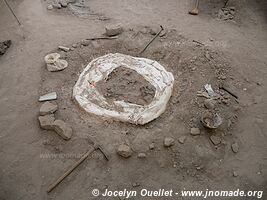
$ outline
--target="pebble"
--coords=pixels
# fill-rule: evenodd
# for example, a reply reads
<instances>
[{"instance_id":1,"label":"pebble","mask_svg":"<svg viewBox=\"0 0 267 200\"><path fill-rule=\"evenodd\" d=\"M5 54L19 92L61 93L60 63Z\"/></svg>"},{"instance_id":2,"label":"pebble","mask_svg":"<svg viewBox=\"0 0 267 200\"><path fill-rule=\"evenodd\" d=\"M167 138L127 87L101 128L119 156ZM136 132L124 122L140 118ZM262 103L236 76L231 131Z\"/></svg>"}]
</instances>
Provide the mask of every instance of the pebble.
<instances>
[{"instance_id":1,"label":"pebble","mask_svg":"<svg viewBox=\"0 0 267 200\"><path fill-rule=\"evenodd\" d=\"M56 92L50 92L52 93L48 93L39 97L39 101L42 102L43 101L56 100L57 98L57 96Z\"/></svg>"},{"instance_id":2,"label":"pebble","mask_svg":"<svg viewBox=\"0 0 267 200\"><path fill-rule=\"evenodd\" d=\"M90 42L89 40L82 40L81 43L81 45L86 46L87 46L91 43Z\"/></svg>"},{"instance_id":3,"label":"pebble","mask_svg":"<svg viewBox=\"0 0 267 200\"><path fill-rule=\"evenodd\" d=\"M63 138L63 139L68 140L71 138L72 134L72 129L68 124L61 120L55 120L53 124L53 128L55 132Z\"/></svg>"},{"instance_id":4,"label":"pebble","mask_svg":"<svg viewBox=\"0 0 267 200\"><path fill-rule=\"evenodd\" d=\"M151 143L150 145L149 143L149 149L151 150L155 149L155 143Z\"/></svg>"},{"instance_id":5,"label":"pebble","mask_svg":"<svg viewBox=\"0 0 267 200\"><path fill-rule=\"evenodd\" d=\"M166 137L164 140L164 146L167 147L173 146L175 141L174 140L174 139L170 137Z\"/></svg>"},{"instance_id":6,"label":"pebble","mask_svg":"<svg viewBox=\"0 0 267 200\"><path fill-rule=\"evenodd\" d=\"M233 173L234 178L235 177L239 176L238 175L238 174L235 170Z\"/></svg>"},{"instance_id":7,"label":"pebble","mask_svg":"<svg viewBox=\"0 0 267 200\"><path fill-rule=\"evenodd\" d=\"M53 9L53 5L49 4L47 7L48 10L52 10Z\"/></svg>"},{"instance_id":8,"label":"pebble","mask_svg":"<svg viewBox=\"0 0 267 200\"><path fill-rule=\"evenodd\" d=\"M79 46L77 44L73 44L72 46L73 48L77 48Z\"/></svg>"},{"instance_id":9,"label":"pebble","mask_svg":"<svg viewBox=\"0 0 267 200\"><path fill-rule=\"evenodd\" d=\"M185 140L186 140L186 136L182 136L178 138L178 142L182 144L184 144Z\"/></svg>"},{"instance_id":10,"label":"pebble","mask_svg":"<svg viewBox=\"0 0 267 200\"><path fill-rule=\"evenodd\" d=\"M63 0L59 0L61 1L59 2L62 7L67 7L68 4L67 1Z\"/></svg>"},{"instance_id":11,"label":"pebble","mask_svg":"<svg viewBox=\"0 0 267 200\"><path fill-rule=\"evenodd\" d=\"M131 149L128 145L124 144L123 144L119 146L117 150L117 154L125 158L129 158L132 154L132 150Z\"/></svg>"},{"instance_id":12,"label":"pebble","mask_svg":"<svg viewBox=\"0 0 267 200\"><path fill-rule=\"evenodd\" d=\"M231 147L233 152L236 153L239 151L239 146L236 142L232 144Z\"/></svg>"},{"instance_id":13,"label":"pebble","mask_svg":"<svg viewBox=\"0 0 267 200\"><path fill-rule=\"evenodd\" d=\"M135 187L139 187L140 185L140 183L133 183L132 186Z\"/></svg>"},{"instance_id":14,"label":"pebble","mask_svg":"<svg viewBox=\"0 0 267 200\"><path fill-rule=\"evenodd\" d=\"M214 145L217 145L221 143L221 137L215 136L211 135L213 136L210 136L210 139Z\"/></svg>"},{"instance_id":15,"label":"pebble","mask_svg":"<svg viewBox=\"0 0 267 200\"><path fill-rule=\"evenodd\" d=\"M201 133L199 128L191 128L191 132L190 130L191 135L195 135L193 136L197 135L201 135L199 134Z\"/></svg>"},{"instance_id":16,"label":"pebble","mask_svg":"<svg viewBox=\"0 0 267 200\"><path fill-rule=\"evenodd\" d=\"M214 109L216 103L217 102L211 99L206 99L204 102L204 106L208 109Z\"/></svg>"},{"instance_id":17,"label":"pebble","mask_svg":"<svg viewBox=\"0 0 267 200\"><path fill-rule=\"evenodd\" d=\"M55 120L54 114L49 114L51 115L39 116L38 118L40 125L41 128L47 130L52 130L54 129L53 125Z\"/></svg>"},{"instance_id":18,"label":"pebble","mask_svg":"<svg viewBox=\"0 0 267 200\"><path fill-rule=\"evenodd\" d=\"M39 113L42 117L43 115L52 114L56 111L57 111L58 107L57 104L49 102L45 102L40 108L40 109Z\"/></svg>"},{"instance_id":19,"label":"pebble","mask_svg":"<svg viewBox=\"0 0 267 200\"><path fill-rule=\"evenodd\" d=\"M61 9L61 4L57 3L55 3L54 2L53 7L60 9Z\"/></svg>"},{"instance_id":20,"label":"pebble","mask_svg":"<svg viewBox=\"0 0 267 200\"><path fill-rule=\"evenodd\" d=\"M138 153L138 156L136 157L141 158L146 158L146 154L144 153Z\"/></svg>"},{"instance_id":21,"label":"pebble","mask_svg":"<svg viewBox=\"0 0 267 200\"><path fill-rule=\"evenodd\" d=\"M58 46L58 50L59 49L66 52L70 50L70 48L63 46Z\"/></svg>"},{"instance_id":22,"label":"pebble","mask_svg":"<svg viewBox=\"0 0 267 200\"><path fill-rule=\"evenodd\" d=\"M123 28L119 25L109 25L105 27L107 37L108 36L115 36L121 34L123 32Z\"/></svg>"}]
</instances>

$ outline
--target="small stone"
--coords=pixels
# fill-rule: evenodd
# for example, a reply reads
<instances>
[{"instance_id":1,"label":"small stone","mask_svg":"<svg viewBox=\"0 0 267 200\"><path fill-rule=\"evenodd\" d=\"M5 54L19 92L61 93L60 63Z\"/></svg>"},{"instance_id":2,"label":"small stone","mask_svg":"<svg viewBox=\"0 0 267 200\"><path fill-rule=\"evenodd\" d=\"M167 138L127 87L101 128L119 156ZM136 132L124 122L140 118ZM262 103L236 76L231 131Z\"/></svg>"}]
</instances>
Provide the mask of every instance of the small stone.
<instances>
[{"instance_id":1,"label":"small stone","mask_svg":"<svg viewBox=\"0 0 267 200\"><path fill-rule=\"evenodd\" d=\"M151 143L150 145L149 143L149 149L151 150L155 149L155 143Z\"/></svg>"},{"instance_id":2,"label":"small stone","mask_svg":"<svg viewBox=\"0 0 267 200\"><path fill-rule=\"evenodd\" d=\"M48 10L52 10L53 9L53 5L49 4L47 7Z\"/></svg>"},{"instance_id":3,"label":"small stone","mask_svg":"<svg viewBox=\"0 0 267 200\"><path fill-rule=\"evenodd\" d=\"M79 46L77 44L73 44L72 46L73 48L77 48Z\"/></svg>"},{"instance_id":4,"label":"small stone","mask_svg":"<svg viewBox=\"0 0 267 200\"><path fill-rule=\"evenodd\" d=\"M231 146L233 152L236 153L239 151L239 145L237 143L233 143Z\"/></svg>"},{"instance_id":5,"label":"small stone","mask_svg":"<svg viewBox=\"0 0 267 200\"><path fill-rule=\"evenodd\" d=\"M40 108L40 114L41 116L49 114L53 114L58 108L59 107L55 104L50 102L45 102Z\"/></svg>"},{"instance_id":6,"label":"small stone","mask_svg":"<svg viewBox=\"0 0 267 200\"><path fill-rule=\"evenodd\" d=\"M58 50L59 49L66 52L70 50L70 48L62 46L58 46Z\"/></svg>"},{"instance_id":7,"label":"small stone","mask_svg":"<svg viewBox=\"0 0 267 200\"><path fill-rule=\"evenodd\" d=\"M53 125L55 120L55 118L53 114L50 115L40 116L38 118L40 125L41 128L47 130L52 130L54 129Z\"/></svg>"},{"instance_id":8,"label":"small stone","mask_svg":"<svg viewBox=\"0 0 267 200\"><path fill-rule=\"evenodd\" d=\"M108 36L115 36L121 34L123 32L123 28L119 25L110 25L105 27L107 37Z\"/></svg>"},{"instance_id":9,"label":"small stone","mask_svg":"<svg viewBox=\"0 0 267 200\"><path fill-rule=\"evenodd\" d=\"M58 9L61 9L61 4L57 3L54 3L53 6L54 7Z\"/></svg>"},{"instance_id":10,"label":"small stone","mask_svg":"<svg viewBox=\"0 0 267 200\"><path fill-rule=\"evenodd\" d=\"M217 136L213 136L213 134L210 138L210 139L214 145L217 145L221 143L221 138Z\"/></svg>"},{"instance_id":11,"label":"small stone","mask_svg":"<svg viewBox=\"0 0 267 200\"><path fill-rule=\"evenodd\" d=\"M46 94L39 97L39 101L42 102L43 101L56 100L57 99L57 95L56 92L53 92Z\"/></svg>"},{"instance_id":12,"label":"small stone","mask_svg":"<svg viewBox=\"0 0 267 200\"><path fill-rule=\"evenodd\" d=\"M197 135L201 135L199 134L201 133L199 128L191 128L191 132L190 130L191 135L195 135L193 136Z\"/></svg>"},{"instance_id":13,"label":"small stone","mask_svg":"<svg viewBox=\"0 0 267 200\"><path fill-rule=\"evenodd\" d=\"M61 1L59 2L62 7L67 7L68 4L67 1L63 0L59 0Z\"/></svg>"},{"instance_id":14,"label":"small stone","mask_svg":"<svg viewBox=\"0 0 267 200\"><path fill-rule=\"evenodd\" d=\"M146 158L146 154L144 153L138 153L138 156L136 157L141 158Z\"/></svg>"},{"instance_id":15,"label":"small stone","mask_svg":"<svg viewBox=\"0 0 267 200\"><path fill-rule=\"evenodd\" d=\"M235 170L233 173L234 178L235 177L239 176L238 175L238 174Z\"/></svg>"},{"instance_id":16,"label":"small stone","mask_svg":"<svg viewBox=\"0 0 267 200\"><path fill-rule=\"evenodd\" d=\"M178 142L182 144L184 144L185 140L186 140L186 136L182 136L178 138Z\"/></svg>"},{"instance_id":17,"label":"small stone","mask_svg":"<svg viewBox=\"0 0 267 200\"><path fill-rule=\"evenodd\" d=\"M56 53L52 53L47 55L46 55L44 59L47 65L47 70L51 72L60 71L65 69L68 65L67 61L66 60L58 59L60 58L60 54Z\"/></svg>"},{"instance_id":18,"label":"small stone","mask_svg":"<svg viewBox=\"0 0 267 200\"><path fill-rule=\"evenodd\" d=\"M0 42L0 55L6 54L5 53L9 47L10 47L12 42L10 41L12 40L6 40L2 42Z\"/></svg>"},{"instance_id":19,"label":"small stone","mask_svg":"<svg viewBox=\"0 0 267 200\"><path fill-rule=\"evenodd\" d=\"M63 139L68 140L71 138L72 134L72 128L67 124L63 121L61 120L55 120L53 124L53 128L56 133L60 135Z\"/></svg>"},{"instance_id":20,"label":"small stone","mask_svg":"<svg viewBox=\"0 0 267 200\"><path fill-rule=\"evenodd\" d=\"M91 43L90 42L89 40L82 40L81 43L81 45L86 46L87 46Z\"/></svg>"},{"instance_id":21,"label":"small stone","mask_svg":"<svg viewBox=\"0 0 267 200\"><path fill-rule=\"evenodd\" d=\"M164 140L164 146L167 147L173 146L175 141L174 140L174 139L170 137L166 137Z\"/></svg>"},{"instance_id":22,"label":"small stone","mask_svg":"<svg viewBox=\"0 0 267 200\"><path fill-rule=\"evenodd\" d=\"M211 99L206 99L204 102L204 106L208 109L214 109L216 103L217 102Z\"/></svg>"},{"instance_id":23,"label":"small stone","mask_svg":"<svg viewBox=\"0 0 267 200\"><path fill-rule=\"evenodd\" d=\"M117 150L118 155L123 156L121 157L127 158L131 156L132 155L132 151L130 147L127 145L123 144L119 146Z\"/></svg>"},{"instance_id":24,"label":"small stone","mask_svg":"<svg viewBox=\"0 0 267 200\"><path fill-rule=\"evenodd\" d=\"M132 186L135 187L139 187L140 185L140 183L133 183Z\"/></svg>"}]
</instances>

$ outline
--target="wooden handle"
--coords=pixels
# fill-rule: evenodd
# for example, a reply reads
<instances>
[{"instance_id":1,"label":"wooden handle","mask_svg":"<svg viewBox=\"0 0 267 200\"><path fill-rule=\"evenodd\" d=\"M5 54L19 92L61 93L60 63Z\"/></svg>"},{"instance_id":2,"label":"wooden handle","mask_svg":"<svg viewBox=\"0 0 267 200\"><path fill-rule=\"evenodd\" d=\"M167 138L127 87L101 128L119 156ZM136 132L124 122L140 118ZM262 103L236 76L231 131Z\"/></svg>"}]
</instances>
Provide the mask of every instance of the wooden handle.
<instances>
[{"instance_id":1,"label":"wooden handle","mask_svg":"<svg viewBox=\"0 0 267 200\"><path fill-rule=\"evenodd\" d=\"M47 191L47 193L49 193L61 182L77 167L95 150L96 149L90 149L92 150L88 150L75 164L60 177L52 184L49 187Z\"/></svg>"}]
</instances>

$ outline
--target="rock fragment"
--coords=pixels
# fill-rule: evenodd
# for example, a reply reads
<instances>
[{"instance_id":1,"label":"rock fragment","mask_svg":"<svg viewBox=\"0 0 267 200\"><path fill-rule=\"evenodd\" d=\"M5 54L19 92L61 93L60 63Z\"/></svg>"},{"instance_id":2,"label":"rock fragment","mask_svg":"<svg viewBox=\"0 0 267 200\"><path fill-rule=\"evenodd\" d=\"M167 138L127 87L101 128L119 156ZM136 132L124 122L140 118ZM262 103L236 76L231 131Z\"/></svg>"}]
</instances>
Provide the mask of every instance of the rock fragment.
<instances>
[{"instance_id":1,"label":"rock fragment","mask_svg":"<svg viewBox=\"0 0 267 200\"><path fill-rule=\"evenodd\" d=\"M50 10L54 9L53 8L53 6L54 5L51 4L47 5L47 9Z\"/></svg>"},{"instance_id":2,"label":"rock fragment","mask_svg":"<svg viewBox=\"0 0 267 200\"><path fill-rule=\"evenodd\" d=\"M106 33L106 35L110 37L111 36L115 36L121 34L123 32L123 28L119 25L109 25L105 27Z\"/></svg>"},{"instance_id":3,"label":"rock fragment","mask_svg":"<svg viewBox=\"0 0 267 200\"><path fill-rule=\"evenodd\" d=\"M130 147L128 145L124 144L123 144L119 146L117 150L118 155L123 156L121 157L127 158L131 156L132 155L132 151Z\"/></svg>"},{"instance_id":4,"label":"rock fragment","mask_svg":"<svg viewBox=\"0 0 267 200\"><path fill-rule=\"evenodd\" d=\"M58 59L60 58L60 54L56 53L52 53L47 55L46 55L44 59L47 65L47 70L51 72L60 71L66 68L68 65L67 61L62 59Z\"/></svg>"},{"instance_id":5,"label":"rock fragment","mask_svg":"<svg viewBox=\"0 0 267 200\"><path fill-rule=\"evenodd\" d=\"M186 140L186 136L182 136L178 138L178 142L182 144L184 144L185 140Z\"/></svg>"},{"instance_id":6,"label":"rock fragment","mask_svg":"<svg viewBox=\"0 0 267 200\"><path fill-rule=\"evenodd\" d=\"M82 40L81 43L81 45L86 46L87 46L91 43L90 42L89 40Z\"/></svg>"},{"instance_id":7,"label":"rock fragment","mask_svg":"<svg viewBox=\"0 0 267 200\"><path fill-rule=\"evenodd\" d=\"M164 140L164 146L167 147L173 146L175 141L174 140L174 139L170 137L166 137Z\"/></svg>"},{"instance_id":8,"label":"rock fragment","mask_svg":"<svg viewBox=\"0 0 267 200\"><path fill-rule=\"evenodd\" d=\"M199 128L191 128L191 132L190 130L191 135L195 136L196 135L200 135L200 133L201 133Z\"/></svg>"},{"instance_id":9,"label":"rock fragment","mask_svg":"<svg viewBox=\"0 0 267 200\"><path fill-rule=\"evenodd\" d=\"M65 6L66 8L68 4L66 0L60 0L59 2L61 6L65 8Z\"/></svg>"},{"instance_id":10,"label":"rock fragment","mask_svg":"<svg viewBox=\"0 0 267 200\"><path fill-rule=\"evenodd\" d=\"M49 102L45 102L40 108L40 112L39 113L41 116L49 114L53 114L58 108L57 104Z\"/></svg>"},{"instance_id":11,"label":"rock fragment","mask_svg":"<svg viewBox=\"0 0 267 200\"><path fill-rule=\"evenodd\" d=\"M151 143L150 145L149 143L149 149L151 150L155 149L155 143Z\"/></svg>"},{"instance_id":12,"label":"rock fragment","mask_svg":"<svg viewBox=\"0 0 267 200\"><path fill-rule=\"evenodd\" d=\"M70 48L63 46L58 46L58 50L59 49L63 51L67 52L71 49Z\"/></svg>"},{"instance_id":13,"label":"rock fragment","mask_svg":"<svg viewBox=\"0 0 267 200\"><path fill-rule=\"evenodd\" d=\"M38 118L40 125L41 128L47 130L52 130L54 129L53 125L55 120L55 118L53 114L50 115L40 116Z\"/></svg>"},{"instance_id":14,"label":"rock fragment","mask_svg":"<svg viewBox=\"0 0 267 200\"><path fill-rule=\"evenodd\" d=\"M146 154L144 153L138 153L138 156L136 157L141 158L146 158Z\"/></svg>"},{"instance_id":15,"label":"rock fragment","mask_svg":"<svg viewBox=\"0 0 267 200\"><path fill-rule=\"evenodd\" d=\"M232 150L234 153L238 153L239 149L239 146L236 142L231 145Z\"/></svg>"},{"instance_id":16,"label":"rock fragment","mask_svg":"<svg viewBox=\"0 0 267 200\"><path fill-rule=\"evenodd\" d=\"M210 99L206 99L204 102L204 106L208 109L214 109L216 102L215 100Z\"/></svg>"},{"instance_id":17,"label":"rock fragment","mask_svg":"<svg viewBox=\"0 0 267 200\"><path fill-rule=\"evenodd\" d=\"M239 176L238 175L238 174L235 170L233 173L234 178L235 177Z\"/></svg>"},{"instance_id":18,"label":"rock fragment","mask_svg":"<svg viewBox=\"0 0 267 200\"><path fill-rule=\"evenodd\" d=\"M61 120L55 120L53 124L53 128L56 133L60 135L63 139L68 140L71 138L72 134L72 129L68 124Z\"/></svg>"},{"instance_id":19,"label":"rock fragment","mask_svg":"<svg viewBox=\"0 0 267 200\"><path fill-rule=\"evenodd\" d=\"M42 102L43 101L56 100L57 98L57 96L56 92L53 92L49 93L39 97L39 101Z\"/></svg>"},{"instance_id":20,"label":"rock fragment","mask_svg":"<svg viewBox=\"0 0 267 200\"><path fill-rule=\"evenodd\" d=\"M6 40L2 42L0 42L0 55L6 54L5 53L7 50L11 45L11 40Z\"/></svg>"},{"instance_id":21,"label":"rock fragment","mask_svg":"<svg viewBox=\"0 0 267 200\"><path fill-rule=\"evenodd\" d=\"M210 136L210 138L211 142L215 145L219 145L221 142L221 138L219 136L215 136L214 135Z\"/></svg>"}]
</instances>

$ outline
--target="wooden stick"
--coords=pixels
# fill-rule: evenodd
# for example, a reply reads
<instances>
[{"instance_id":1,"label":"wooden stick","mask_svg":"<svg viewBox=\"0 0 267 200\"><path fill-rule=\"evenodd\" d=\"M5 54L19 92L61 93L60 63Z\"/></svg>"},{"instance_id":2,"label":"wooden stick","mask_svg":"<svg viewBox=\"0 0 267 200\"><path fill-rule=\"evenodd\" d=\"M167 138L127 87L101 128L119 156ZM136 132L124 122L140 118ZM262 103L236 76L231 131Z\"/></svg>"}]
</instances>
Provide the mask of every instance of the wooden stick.
<instances>
[{"instance_id":1,"label":"wooden stick","mask_svg":"<svg viewBox=\"0 0 267 200\"><path fill-rule=\"evenodd\" d=\"M8 8L9 8L10 11L15 18L19 25L21 25L21 24L18 18L15 14L13 10L6 0L3 0Z\"/></svg>"},{"instance_id":2,"label":"wooden stick","mask_svg":"<svg viewBox=\"0 0 267 200\"><path fill-rule=\"evenodd\" d=\"M49 187L47 191L47 193L49 193L61 182L76 168L92 153L92 151L93 153L95 149L90 149L92 150L88 150L75 164L60 177L51 185Z\"/></svg>"},{"instance_id":3,"label":"wooden stick","mask_svg":"<svg viewBox=\"0 0 267 200\"><path fill-rule=\"evenodd\" d=\"M103 40L101 39L105 40L104 39L110 40L108 39L118 39L118 36L115 36L111 37L98 37L88 38L85 40Z\"/></svg>"},{"instance_id":4,"label":"wooden stick","mask_svg":"<svg viewBox=\"0 0 267 200\"><path fill-rule=\"evenodd\" d=\"M143 49L144 50L140 51L138 55L141 55L148 47L160 34L164 29L161 25L160 27L161 29L150 41Z\"/></svg>"}]
</instances>

